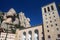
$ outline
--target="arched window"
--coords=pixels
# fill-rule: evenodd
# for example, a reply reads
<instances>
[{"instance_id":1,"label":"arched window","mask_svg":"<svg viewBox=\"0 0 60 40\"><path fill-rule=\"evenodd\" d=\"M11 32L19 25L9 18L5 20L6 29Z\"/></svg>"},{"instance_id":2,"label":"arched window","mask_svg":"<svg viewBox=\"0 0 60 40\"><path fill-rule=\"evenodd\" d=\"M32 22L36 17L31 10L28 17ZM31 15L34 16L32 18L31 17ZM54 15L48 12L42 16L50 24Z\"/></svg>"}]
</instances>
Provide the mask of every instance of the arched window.
<instances>
[{"instance_id":1,"label":"arched window","mask_svg":"<svg viewBox=\"0 0 60 40\"><path fill-rule=\"evenodd\" d=\"M26 40L26 32L23 32L22 40Z\"/></svg>"},{"instance_id":2,"label":"arched window","mask_svg":"<svg viewBox=\"0 0 60 40\"><path fill-rule=\"evenodd\" d=\"M32 40L32 31L29 31L28 34L28 40Z\"/></svg>"},{"instance_id":3,"label":"arched window","mask_svg":"<svg viewBox=\"0 0 60 40\"><path fill-rule=\"evenodd\" d=\"M33 32L35 32L34 35L34 40L39 40L38 30L37 29Z\"/></svg>"}]
</instances>

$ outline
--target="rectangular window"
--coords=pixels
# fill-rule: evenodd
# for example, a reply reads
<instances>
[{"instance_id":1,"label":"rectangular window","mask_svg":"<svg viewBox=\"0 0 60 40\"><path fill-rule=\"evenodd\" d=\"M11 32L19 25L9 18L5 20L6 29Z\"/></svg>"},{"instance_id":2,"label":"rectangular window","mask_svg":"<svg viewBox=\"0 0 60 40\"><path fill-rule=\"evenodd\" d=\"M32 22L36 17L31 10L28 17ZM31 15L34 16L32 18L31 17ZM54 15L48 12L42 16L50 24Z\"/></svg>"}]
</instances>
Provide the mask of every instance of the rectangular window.
<instances>
[{"instance_id":1,"label":"rectangular window","mask_svg":"<svg viewBox=\"0 0 60 40\"><path fill-rule=\"evenodd\" d=\"M50 11L50 9L51 8L47 7L48 11Z\"/></svg>"},{"instance_id":2,"label":"rectangular window","mask_svg":"<svg viewBox=\"0 0 60 40\"><path fill-rule=\"evenodd\" d=\"M54 10L53 4L52 6L51 4L51 9Z\"/></svg>"},{"instance_id":3,"label":"rectangular window","mask_svg":"<svg viewBox=\"0 0 60 40\"><path fill-rule=\"evenodd\" d=\"M44 12L46 13L46 8L44 8Z\"/></svg>"}]
</instances>

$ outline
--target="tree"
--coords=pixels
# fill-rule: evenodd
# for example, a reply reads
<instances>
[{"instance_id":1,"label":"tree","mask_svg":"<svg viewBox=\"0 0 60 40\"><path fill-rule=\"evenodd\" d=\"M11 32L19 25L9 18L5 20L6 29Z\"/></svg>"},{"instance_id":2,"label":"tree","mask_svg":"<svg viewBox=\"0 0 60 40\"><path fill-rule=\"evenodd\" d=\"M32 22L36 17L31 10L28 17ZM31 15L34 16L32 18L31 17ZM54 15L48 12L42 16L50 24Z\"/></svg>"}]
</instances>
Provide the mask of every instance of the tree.
<instances>
[{"instance_id":1,"label":"tree","mask_svg":"<svg viewBox=\"0 0 60 40\"><path fill-rule=\"evenodd\" d=\"M0 13L0 26L1 28L1 24L3 20L3 14L5 13L1 12Z\"/></svg>"}]
</instances>

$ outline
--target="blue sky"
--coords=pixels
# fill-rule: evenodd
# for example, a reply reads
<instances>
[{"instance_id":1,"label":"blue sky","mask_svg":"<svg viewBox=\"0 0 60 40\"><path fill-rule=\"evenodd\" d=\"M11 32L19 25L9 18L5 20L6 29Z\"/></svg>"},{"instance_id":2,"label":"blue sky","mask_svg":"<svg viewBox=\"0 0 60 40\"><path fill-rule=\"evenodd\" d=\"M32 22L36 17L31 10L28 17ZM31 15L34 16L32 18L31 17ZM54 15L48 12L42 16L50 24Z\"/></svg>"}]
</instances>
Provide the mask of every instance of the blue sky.
<instances>
[{"instance_id":1,"label":"blue sky","mask_svg":"<svg viewBox=\"0 0 60 40\"><path fill-rule=\"evenodd\" d=\"M31 22L30 22L32 26L40 24L42 24L42 14L41 7L50 3L55 2L57 6L59 13L60 16L60 11L58 7L59 3L60 5L60 0L0 0L0 10L4 12L7 12L10 8L14 8L17 13L21 12L21 11L25 13L26 17L29 17L31 20Z\"/></svg>"}]
</instances>

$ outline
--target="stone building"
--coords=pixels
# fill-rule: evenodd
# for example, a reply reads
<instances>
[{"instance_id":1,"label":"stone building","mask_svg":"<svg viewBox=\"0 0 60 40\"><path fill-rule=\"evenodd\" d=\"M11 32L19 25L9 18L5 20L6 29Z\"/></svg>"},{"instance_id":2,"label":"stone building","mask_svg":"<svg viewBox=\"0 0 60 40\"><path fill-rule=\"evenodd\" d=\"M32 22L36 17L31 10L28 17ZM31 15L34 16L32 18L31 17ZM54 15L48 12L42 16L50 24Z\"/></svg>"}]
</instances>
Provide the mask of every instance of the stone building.
<instances>
[{"instance_id":1,"label":"stone building","mask_svg":"<svg viewBox=\"0 0 60 40\"><path fill-rule=\"evenodd\" d=\"M3 32L1 32L0 39L1 40L6 40L4 39L9 40L15 40L16 35L11 33L8 33L9 34ZM6 36L6 35L7 34L7 37Z\"/></svg>"},{"instance_id":2,"label":"stone building","mask_svg":"<svg viewBox=\"0 0 60 40\"><path fill-rule=\"evenodd\" d=\"M0 40L60 40L60 20L57 8L55 2L52 3L42 7L42 12L43 24L35 26L31 26L30 23L30 19L29 18L25 16L23 12L19 12L21 13L17 14L16 11L12 8L7 12L3 14L5 15L1 16L3 21L0 21L1 26L0 31L2 29L3 32L0 33ZM14 32L14 33L13 34L13 32Z\"/></svg>"},{"instance_id":3,"label":"stone building","mask_svg":"<svg viewBox=\"0 0 60 40\"><path fill-rule=\"evenodd\" d=\"M45 39L46 40L60 40L60 21L58 11L56 6L54 2L50 4L42 7L42 11L43 23L44 33L45 37L44 35Z\"/></svg>"},{"instance_id":4,"label":"stone building","mask_svg":"<svg viewBox=\"0 0 60 40\"><path fill-rule=\"evenodd\" d=\"M42 25L37 25L39 26L36 26L28 28L21 30L17 29L16 32L16 40L40 40L44 39L43 36L43 34Z\"/></svg>"}]
</instances>

